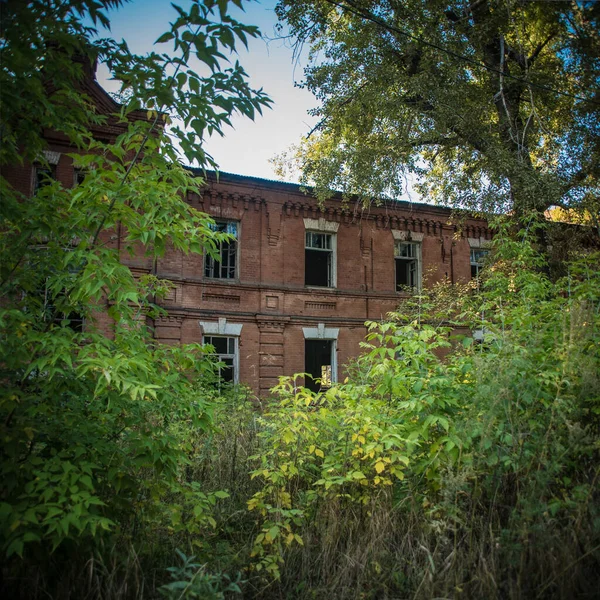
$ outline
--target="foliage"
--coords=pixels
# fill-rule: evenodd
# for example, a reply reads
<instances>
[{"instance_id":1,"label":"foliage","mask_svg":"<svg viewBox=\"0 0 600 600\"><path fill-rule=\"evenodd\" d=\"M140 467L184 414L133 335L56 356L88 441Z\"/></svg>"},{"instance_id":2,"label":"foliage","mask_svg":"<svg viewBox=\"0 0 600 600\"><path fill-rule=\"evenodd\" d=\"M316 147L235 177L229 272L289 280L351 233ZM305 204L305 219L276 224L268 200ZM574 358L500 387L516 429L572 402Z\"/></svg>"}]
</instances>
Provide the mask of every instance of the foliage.
<instances>
[{"instance_id":1,"label":"foliage","mask_svg":"<svg viewBox=\"0 0 600 600\"><path fill-rule=\"evenodd\" d=\"M183 564L168 569L174 581L159 588L161 595L171 600L197 599L204 600L221 600L225 598L225 593L240 594L241 590L239 586L240 580L239 573L236 581L231 581L227 575L219 576L204 572L204 566L194 562L195 556L189 557L177 549L177 554Z\"/></svg>"},{"instance_id":2,"label":"foliage","mask_svg":"<svg viewBox=\"0 0 600 600\"><path fill-rule=\"evenodd\" d=\"M165 314L158 305L170 286L152 275L136 277L120 260L123 253L144 252L150 261L164 254L167 246L182 252L212 252L223 236L210 230L211 220L183 201L189 191L198 191L203 182L176 163L177 143L187 158L203 167L213 164L201 147L205 134L220 133L234 112L252 117L270 102L262 92L250 89L241 65L228 66L227 54L259 31L230 17L228 2L192 2L188 11L178 8L175 21L157 43L173 42L173 53L134 55L124 42L101 38L90 24L110 25L105 10L121 7L121 0L36 1L2 3L1 26L1 124L0 351L1 478L0 517L3 551L17 571L22 564L52 564L52 556L75 557L117 542L142 544L152 529L199 535L217 525L213 515L217 502L228 496L223 490L209 490L186 476L195 437L209 430L215 398L208 384L215 366L201 345L167 346L154 342L153 320ZM30 198L10 185L12 169L18 164L46 166L47 130L64 137L73 151L69 156L86 177L75 188L48 177ZM85 77L96 60L104 61L121 84L124 103L119 115L101 115L86 93ZM208 67L196 74L188 65L193 57ZM97 136L106 125L116 139Z\"/></svg>"},{"instance_id":3,"label":"foliage","mask_svg":"<svg viewBox=\"0 0 600 600\"><path fill-rule=\"evenodd\" d=\"M311 61L303 83L323 104L314 111L320 122L294 155L282 157L296 162L306 184L314 184L322 197L337 189L370 200L386 195L397 197L404 193L408 171L419 175L419 193L434 201L480 209L513 210L519 215L557 205L588 210L598 226L598 155L600 90L599 5L593 2L514 2L510 0L463 1L383 0L281 0L276 8L283 27L299 49L305 44L311 47Z\"/></svg>"},{"instance_id":4,"label":"foliage","mask_svg":"<svg viewBox=\"0 0 600 600\"><path fill-rule=\"evenodd\" d=\"M534 224L514 243L509 236L495 243L493 265L489 265L479 293L472 289L459 297L443 283L401 309L388 323L371 323L364 353L351 371L350 380L318 395L295 385L295 380L283 380L276 390L279 397L261 418L260 452L255 455L252 478L262 483L247 504L257 520L257 534L253 542L254 572L270 572L286 591L303 582L310 589L336 590L337 597L377 597L381 594L445 598L458 591L469 597L575 597L595 588L592 575L599 565L598 465L600 418L599 318L600 280L598 253L585 254L570 264L567 278L553 284L542 271L543 261L528 241L536 236ZM455 330L466 325L485 334L481 343ZM438 355L452 346L452 353L441 362Z\"/></svg>"}]
</instances>

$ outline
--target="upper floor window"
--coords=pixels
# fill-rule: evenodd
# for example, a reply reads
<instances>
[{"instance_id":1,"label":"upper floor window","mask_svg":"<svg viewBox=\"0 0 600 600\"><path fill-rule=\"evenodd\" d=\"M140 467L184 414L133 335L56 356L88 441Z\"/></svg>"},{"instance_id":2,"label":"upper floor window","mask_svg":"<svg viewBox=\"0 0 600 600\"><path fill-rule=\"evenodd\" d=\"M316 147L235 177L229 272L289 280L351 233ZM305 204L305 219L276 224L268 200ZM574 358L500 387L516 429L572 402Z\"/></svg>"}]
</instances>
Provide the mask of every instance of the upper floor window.
<instances>
[{"instance_id":1,"label":"upper floor window","mask_svg":"<svg viewBox=\"0 0 600 600\"><path fill-rule=\"evenodd\" d=\"M335 245L336 239L334 234L311 231L306 231L305 236L305 285L311 286L328 287L335 287L336 284L335 279Z\"/></svg>"},{"instance_id":2,"label":"upper floor window","mask_svg":"<svg viewBox=\"0 0 600 600\"><path fill-rule=\"evenodd\" d=\"M473 279L478 279L479 275L489 251L487 249L471 248L470 253L471 277Z\"/></svg>"},{"instance_id":3,"label":"upper floor window","mask_svg":"<svg viewBox=\"0 0 600 600\"><path fill-rule=\"evenodd\" d=\"M419 289L421 282L421 243L413 242L398 241L395 246L396 291L401 291L407 288L412 288Z\"/></svg>"},{"instance_id":4,"label":"upper floor window","mask_svg":"<svg viewBox=\"0 0 600 600\"><path fill-rule=\"evenodd\" d=\"M227 222L216 222L210 226L213 231L233 235L233 239L222 241L217 244L217 257L206 255L205 260L205 277L220 279L234 279L237 277L238 229L238 222L229 221Z\"/></svg>"}]
</instances>

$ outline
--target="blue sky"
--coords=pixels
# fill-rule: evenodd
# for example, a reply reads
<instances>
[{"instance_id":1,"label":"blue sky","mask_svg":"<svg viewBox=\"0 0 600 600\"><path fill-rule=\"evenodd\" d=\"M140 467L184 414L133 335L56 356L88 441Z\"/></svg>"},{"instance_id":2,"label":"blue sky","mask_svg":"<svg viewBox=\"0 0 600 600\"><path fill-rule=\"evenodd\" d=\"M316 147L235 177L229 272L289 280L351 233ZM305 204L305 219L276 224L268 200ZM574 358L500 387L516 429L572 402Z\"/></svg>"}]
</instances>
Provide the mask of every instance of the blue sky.
<instances>
[{"instance_id":1,"label":"blue sky","mask_svg":"<svg viewBox=\"0 0 600 600\"><path fill-rule=\"evenodd\" d=\"M316 101L310 92L294 87L294 82L303 79L303 63L293 64L292 49L284 41L275 39L274 27L277 21L274 11L276 0L262 0L258 2L245 2L245 13L235 9L231 14L243 22L258 26L264 35L265 40L250 40L248 53L241 45L239 49L239 59L249 76L251 85L256 88L262 87L274 101L274 106L253 122L245 118L237 118L233 120L234 129L225 129L225 138L213 137L207 142L206 149L216 159L221 171L272 179L276 178L273 166L268 162L273 156L284 151L307 134L316 121L306 113L309 108L316 106ZM134 52L141 53L151 50L153 42L168 29L168 23L174 20L176 13L167 0L134 0L118 10L109 12L112 36L119 40L123 37ZM109 91L116 91L115 83L107 80L108 72L100 67L98 74L99 82ZM185 0L175 2L183 7L190 3ZM164 51L165 45L159 48Z\"/></svg>"}]
</instances>

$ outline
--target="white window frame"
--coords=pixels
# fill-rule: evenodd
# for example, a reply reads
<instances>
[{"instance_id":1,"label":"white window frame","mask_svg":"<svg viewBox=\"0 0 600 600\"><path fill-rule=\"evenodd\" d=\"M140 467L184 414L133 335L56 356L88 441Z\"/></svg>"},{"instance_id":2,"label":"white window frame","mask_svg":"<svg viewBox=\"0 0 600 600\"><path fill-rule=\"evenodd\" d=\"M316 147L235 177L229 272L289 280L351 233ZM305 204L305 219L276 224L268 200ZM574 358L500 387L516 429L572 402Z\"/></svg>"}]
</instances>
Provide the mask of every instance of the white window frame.
<instances>
[{"instance_id":1,"label":"white window frame","mask_svg":"<svg viewBox=\"0 0 600 600\"><path fill-rule=\"evenodd\" d=\"M234 348L233 354L229 353L220 353L216 352L210 355L217 357L221 363L226 361L222 359L231 359L232 361L233 374L232 383L237 385L239 382L239 337L215 334L205 334L203 337L203 344L209 344L215 346L207 339L211 340L215 338L227 340L227 344L229 347L229 340L233 340ZM222 382L220 375L221 370L219 367L219 378Z\"/></svg>"},{"instance_id":2,"label":"white window frame","mask_svg":"<svg viewBox=\"0 0 600 600\"><path fill-rule=\"evenodd\" d=\"M306 250L315 251L326 252L330 254L328 281L329 285L325 286L321 286L306 283L306 270L305 273L305 286L310 288L327 289L335 289L337 286L337 234L330 231L322 231L311 229L306 229L304 238L305 242L304 248L305 250L305 262L306 260ZM327 249L316 248L308 245L307 240L308 234L316 234L330 237L329 238L331 247Z\"/></svg>"},{"instance_id":3,"label":"white window frame","mask_svg":"<svg viewBox=\"0 0 600 600\"><path fill-rule=\"evenodd\" d=\"M415 262L414 285L408 286L412 289L418 291L421 289L422 281L422 245L420 241L404 240L395 240L394 249L394 264L395 290L399 293L397 277L397 265L396 261L409 262ZM404 245L414 248L414 256L404 257L400 255L399 248Z\"/></svg>"},{"instance_id":4,"label":"white window frame","mask_svg":"<svg viewBox=\"0 0 600 600\"><path fill-rule=\"evenodd\" d=\"M470 265L472 270L474 266L476 270L475 276L471 271L471 280L479 280L480 272L484 265L483 264L489 253L489 249L485 248L470 247ZM477 253L481 254L478 261L473 257Z\"/></svg>"},{"instance_id":5,"label":"white window frame","mask_svg":"<svg viewBox=\"0 0 600 600\"><path fill-rule=\"evenodd\" d=\"M222 262L214 260L212 257L205 253L204 259L203 272L204 278L213 281L238 281L239 279L240 248L241 226L240 221L228 219L214 219L216 225L229 224L231 223L236 225L235 250L235 264L233 277L224 277L211 275L207 275L207 272L209 261L212 266L212 273L217 265L219 270L221 270ZM220 243L219 248L219 253L222 257L222 246Z\"/></svg>"},{"instance_id":6,"label":"white window frame","mask_svg":"<svg viewBox=\"0 0 600 600\"><path fill-rule=\"evenodd\" d=\"M239 355L239 342L243 325L238 323L228 323L226 318L219 318L217 322L213 321L200 321L199 324L203 332L202 339L204 344L205 337L234 338L235 342L234 351L234 362L233 366L234 372L233 381L234 385L239 383L239 370L240 366ZM229 355L222 355L216 354L216 356L231 356Z\"/></svg>"}]
</instances>

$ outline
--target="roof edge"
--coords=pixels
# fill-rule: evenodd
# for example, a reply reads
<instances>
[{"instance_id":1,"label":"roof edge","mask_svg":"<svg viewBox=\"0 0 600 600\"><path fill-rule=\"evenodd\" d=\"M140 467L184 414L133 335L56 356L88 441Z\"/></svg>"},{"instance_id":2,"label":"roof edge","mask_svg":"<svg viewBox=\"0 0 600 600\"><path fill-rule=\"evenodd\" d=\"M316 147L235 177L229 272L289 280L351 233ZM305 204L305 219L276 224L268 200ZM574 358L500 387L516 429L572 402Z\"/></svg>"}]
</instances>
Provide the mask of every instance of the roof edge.
<instances>
[{"instance_id":1,"label":"roof edge","mask_svg":"<svg viewBox=\"0 0 600 600\"><path fill-rule=\"evenodd\" d=\"M197 175L205 177L208 182L253 184L273 189L284 189L306 195L304 189L310 193L313 188L295 183L275 180L258 177L205 169L194 167L185 166L186 169ZM420 202L412 202L404 200L381 199L381 204L375 206L375 208L392 208L410 210L421 210L440 213L449 216L453 214L464 214L475 220L486 220L485 217L477 217L465 209L459 209ZM336 192L331 199L339 201L343 200L341 192Z\"/></svg>"}]
</instances>

